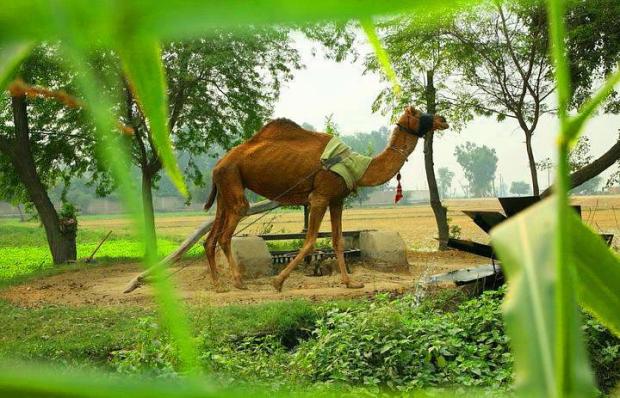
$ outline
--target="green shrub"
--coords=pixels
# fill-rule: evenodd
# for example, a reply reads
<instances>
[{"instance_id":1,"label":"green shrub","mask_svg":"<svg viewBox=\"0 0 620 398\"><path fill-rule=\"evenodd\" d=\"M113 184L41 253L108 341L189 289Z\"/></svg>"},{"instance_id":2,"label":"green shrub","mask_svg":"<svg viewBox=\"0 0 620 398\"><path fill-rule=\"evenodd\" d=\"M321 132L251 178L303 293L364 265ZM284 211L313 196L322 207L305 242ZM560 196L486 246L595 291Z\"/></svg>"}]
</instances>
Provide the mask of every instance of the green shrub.
<instances>
[{"instance_id":1,"label":"green shrub","mask_svg":"<svg viewBox=\"0 0 620 398\"><path fill-rule=\"evenodd\" d=\"M467 299L457 289L441 292L418 303L415 297L408 295L395 299L386 294L378 294L374 300L316 305L306 301L299 301L221 308L206 308L194 322L200 331L197 338L202 368L217 382L224 385L256 385L273 390L299 388L304 385L322 383L327 386L335 384L372 391L381 389L404 390L466 386L496 391L509 389L512 380L513 360L501 313L502 291L488 292L477 298ZM177 354L167 334L159 328L151 318L143 318L135 346L113 353L114 369L124 373L144 373L166 376L176 375L179 363ZM593 365L600 388L607 393L620 379L620 340L589 316L584 327Z\"/></svg>"},{"instance_id":2,"label":"green shrub","mask_svg":"<svg viewBox=\"0 0 620 398\"><path fill-rule=\"evenodd\" d=\"M385 386L398 389L408 389L432 386L449 386L453 385L507 387L510 379L512 361L509 351L497 298L500 293L485 293L480 299L464 303L454 312L430 311L411 306L413 298L408 296L394 301L375 302L364 311L330 311L324 319L319 321L313 333L314 339L303 344L295 355L295 365L313 381L332 381L369 386Z\"/></svg>"}]
</instances>

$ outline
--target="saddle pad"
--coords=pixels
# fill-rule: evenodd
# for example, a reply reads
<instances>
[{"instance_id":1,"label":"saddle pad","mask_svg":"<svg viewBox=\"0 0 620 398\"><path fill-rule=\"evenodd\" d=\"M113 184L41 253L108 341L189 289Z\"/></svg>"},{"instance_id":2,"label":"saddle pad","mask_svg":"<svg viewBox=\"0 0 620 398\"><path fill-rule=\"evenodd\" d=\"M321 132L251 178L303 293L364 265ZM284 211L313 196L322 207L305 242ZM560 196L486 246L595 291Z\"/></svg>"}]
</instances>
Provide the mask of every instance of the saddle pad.
<instances>
[{"instance_id":1,"label":"saddle pad","mask_svg":"<svg viewBox=\"0 0 620 398\"><path fill-rule=\"evenodd\" d=\"M345 144L337 137L333 136L325 148L321 156L321 161L327 160L336 156L342 155L344 159L328 168L329 170L338 174L344 179L348 189L352 190L355 189L356 182L361 178L368 168L372 158L352 151L350 147Z\"/></svg>"}]
</instances>

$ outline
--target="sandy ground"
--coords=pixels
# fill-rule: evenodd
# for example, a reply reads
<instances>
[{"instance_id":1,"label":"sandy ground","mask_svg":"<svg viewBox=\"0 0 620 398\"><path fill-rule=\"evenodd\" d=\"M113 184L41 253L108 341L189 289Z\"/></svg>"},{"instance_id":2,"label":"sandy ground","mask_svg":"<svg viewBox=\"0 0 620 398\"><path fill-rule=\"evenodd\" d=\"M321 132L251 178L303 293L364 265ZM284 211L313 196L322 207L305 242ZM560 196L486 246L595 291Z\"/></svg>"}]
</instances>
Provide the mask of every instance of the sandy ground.
<instances>
[{"instance_id":1,"label":"sandy ground","mask_svg":"<svg viewBox=\"0 0 620 398\"><path fill-rule=\"evenodd\" d=\"M269 301L296 298L307 298L316 300L365 296L380 291L400 292L414 289L419 278L450 270L488 263L487 259L454 251L446 252L431 251L437 247L435 222L430 206L421 205L383 208L346 209L342 220L345 230L377 229L400 232L408 247L409 269L404 272L380 272L371 264L357 263L353 268L353 277L365 283L365 288L357 290L346 289L340 285L338 275L319 277L304 276L310 271L298 270L285 282L283 293L276 293L271 286L271 278L266 277L247 281L248 290L240 291L233 288L227 293L215 294L207 274L203 259L182 261L178 266L185 267L173 277L179 292L187 302L220 305ZM0 297L20 305L31 306L44 304L93 305L151 305L153 292L148 286L129 294L121 293L127 283L142 270L137 262L113 265L88 267L34 280L0 292ZM619 218L620 196L594 196L573 198L573 203L582 205L582 219L597 231L620 234ZM497 199L447 200L449 223L461 227L461 237L485 243L490 239L461 210L502 210ZM270 229L272 233L299 232L303 224L303 213L299 212L275 212L263 217L243 233L254 234ZM157 229L160 236L172 237L181 240L195 229L208 215L168 216L164 215L157 218ZM117 217L108 219L94 219L81 221L81 228L100 230L129 231L128 220ZM320 230L329 231L329 220L327 216ZM255 216L241 223L240 229L257 219ZM228 282L228 270L222 270L223 279Z\"/></svg>"},{"instance_id":2,"label":"sandy ground","mask_svg":"<svg viewBox=\"0 0 620 398\"><path fill-rule=\"evenodd\" d=\"M418 280L422 277L455 269L485 263L485 259L463 253L451 252L409 252L410 267L406 270L383 272L374 269L372 264L358 262L352 263L352 277L365 283L365 287L361 289L348 289L341 285L339 275L335 272L330 276L315 277L305 275L310 273L309 269L296 270L285 283L282 293L276 293L271 284L271 277L264 277L246 281L247 290L238 290L230 286L227 270L222 270L223 281L231 290L225 293L215 293L205 267L204 260L184 260L173 271L180 270L171 277L185 302L193 304L221 305L254 303L301 298L320 301L336 298L340 299L371 296L378 292L402 293L406 291L414 291ZM32 280L20 285L14 286L0 292L0 297L20 306L29 307L51 304L59 304L73 306L89 305L104 306L133 305L145 305L149 306L153 304L153 288L146 286L126 295L122 292L127 283L141 271L141 266L136 263L96 266L68 271L55 275Z\"/></svg>"}]
</instances>

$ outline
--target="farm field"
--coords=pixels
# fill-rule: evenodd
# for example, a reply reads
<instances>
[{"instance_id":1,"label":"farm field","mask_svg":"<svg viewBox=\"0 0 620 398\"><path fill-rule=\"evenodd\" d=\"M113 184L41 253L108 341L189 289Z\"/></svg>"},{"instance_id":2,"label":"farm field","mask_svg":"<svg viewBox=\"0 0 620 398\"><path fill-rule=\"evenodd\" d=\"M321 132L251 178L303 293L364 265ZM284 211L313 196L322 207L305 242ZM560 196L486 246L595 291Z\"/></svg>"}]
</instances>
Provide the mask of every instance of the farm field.
<instances>
[{"instance_id":1,"label":"farm field","mask_svg":"<svg viewBox=\"0 0 620 398\"><path fill-rule=\"evenodd\" d=\"M340 286L337 272L325 277L305 276L311 271L302 269L296 270L285 285L284 293L276 294L270 284L270 276L248 281L248 291L233 290L225 294L214 294L208 275L201 245L196 245L173 271L175 283L188 302L225 305L301 298L323 300L335 297L346 298L370 296L379 291L403 292L413 290L422 277L455 269L487 263L486 259L456 251L436 252L435 223L430 206L414 206L395 206L387 208L355 208L344 211L344 230L372 229L397 231L407 243L410 268L402 272L382 272L375 269L372 264L358 263L353 267L353 276L366 284L362 290L349 290ZM0 296L14 303L30 306L48 303L78 305L130 305L151 303L152 292L147 286L129 295L122 293L126 283L141 271L140 258L143 248L133 237L130 224L120 216L86 216L80 219L80 234L78 238L78 256L82 259L88 257L99 241L108 231L112 231L111 237L98 252L95 265L80 264L60 267L68 272L38 278L2 292ZM3 221L0 225L3 235L0 239L0 277L7 283L40 271L57 272L51 265L42 230L34 223L18 223L14 221ZM616 196L578 197L573 202L582 206L582 217L594 230L619 234L616 211L620 209L620 197ZM161 256L169 253L209 215L195 214L159 214L156 219L159 236L158 248ZM302 211L284 209L264 215L253 216L242 222L238 230L244 234L299 232L303 225ZM448 200L450 224L460 227L460 237L486 243L489 236L477 227L461 210L501 210L497 199ZM225 284L229 279L225 263L219 262ZM321 230L329 231L329 220L327 215Z\"/></svg>"},{"instance_id":2,"label":"farm field","mask_svg":"<svg viewBox=\"0 0 620 398\"><path fill-rule=\"evenodd\" d=\"M410 250L431 251L436 247L435 219L429 205L398 205L382 208L353 208L345 210L343 216L343 230L357 230L372 229L396 231L400 233ZM582 216L586 223L596 230L614 233L620 232L620 196L586 196L573 198L573 203L582 206ZM462 237L479 241L488 241L488 235L478 228L461 210L493 210L502 211L498 201L494 198L472 199L446 200L451 225L460 226ZM263 216L256 215L241 222L237 230L247 228L242 234L258 234L270 228L272 233L289 232L300 232L303 227L303 214L301 210L278 210ZM210 216L199 213L180 215L171 215L159 214L156 221L158 234L162 237L181 240L194 230L197 225ZM111 230L125 234L129 233L129 224L124 218L110 216L109 218L84 219L80 221L81 228L89 230ZM321 231L330 231L328 213L321 227Z\"/></svg>"},{"instance_id":3,"label":"farm field","mask_svg":"<svg viewBox=\"0 0 620 398\"><path fill-rule=\"evenodd\" d=\"M457 251L435 252L434 219L429 206L402 206L386 208L347 209L344 214L345 230L368 229L392 230L401 233L408 247L409 270L381 272L367 262L352 263L353 277L365 283L364 289L354 290L341 287L338 275L307 277L308 269L299 269L287 280L282 293L274 293L269 276L247 281L248 290L214 294L200 244L191 250L173 271L173 281L187 309L201 361L200 365L216 386L264 386L274 391L331 388L334 382L345 382L354 388L393 385L405 390L438 386L471 385L493 393L506 390L512 381L512 360L500 310L503 289L472 300L456 288L425 288L417 283L423 276L487 262L482 258ZM83 260L110 229L113 233L97 255L95 263L52 267L42 230L35 222L0 221L0 278L5 286L0 291L0 323L6 325L0 335L0 357L29 360L130 374L139 373L169 378L176 377L178 358L168 334L159 325L152 289L147 285L130 294L121 293L127 282L142 270L140 260L143 248L134 236L130 225L120 216L81 216L77 251ZM590 318L584 328L598 384L607 392L616 385L620 372L620 360L616 352L620 341ZM198 214L158 214L157 221L159 255L170 253L208 215ZM583 206L583 218L595 229L618 234L615 210L620 207L620 197L587 197L574 200ZM460 211L469 209L500 210L496 199L448 201L451 224L460 226L462 237L485 242L489 238ZM238 229L249 226L244 233L281 232L300 232L303 218L301 211L278 210L252 223L258 216L244 221ZM379 362L347 356L363 349ZM221 269L223 282L230 283L227 270ZM435 363L447 360L450 366L442 368ZM390 355L393 350L408 355ZM321 230L330 230L327 221ZM468 354L452 356L460 350Z\"/></svg>"}]
</instances>

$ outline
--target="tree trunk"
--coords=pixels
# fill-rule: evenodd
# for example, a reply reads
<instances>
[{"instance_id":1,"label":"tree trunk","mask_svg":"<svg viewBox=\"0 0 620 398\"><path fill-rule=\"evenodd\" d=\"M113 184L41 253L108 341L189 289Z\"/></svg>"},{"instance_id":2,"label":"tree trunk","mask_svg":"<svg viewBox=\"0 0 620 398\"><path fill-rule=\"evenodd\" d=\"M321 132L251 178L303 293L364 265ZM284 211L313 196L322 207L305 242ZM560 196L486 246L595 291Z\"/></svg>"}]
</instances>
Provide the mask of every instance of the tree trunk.
<instances>
[{"instance_id":1,"label":"tree trunk","mask_svg":"<svg viewBox=\"0 0 620 398\"><path fill-rule=\"evenodd\" d=\"M18 211L20 219L20 222L25 222L25 216L23 211L21 207L21 204L17 204L16 207Z\"/></svg>"},{"instance_id":2,"label":"tree trunk","mask_svg":"<svg viewBox=\"0 0 620 398\"><path fill-rule=\"evenodd\" d=\"M145 228L145 232L147 239L152 239L151 242L153 242L155 249L157 247L156 232L155 228L154 211L152 192L152 183L153 175L149 169L149 167L142 170L142 194L143 208Z\"/></svg>"},{"instance_id":3,"label":"tree trunk","mask_svg":"<svg viewBox=\"0 0 620 398\"><path fill-rule=\"evenodd\" d=\"M531 133L526 133L526 146L528 158L529 166L531 174L532 184L533 195L538 196L539 194L539 189L537 173L536 164L531 143L532 135Z\"/></svg>"},{"instance_id":4,"label":"tree trunk","mask_svg":"<svg viewBox=\"0 0 620 398\"><path fill-rule=\"evenodd\" d=\"M447 242L449 237L449 230L447 220L447 209L442 205L439 194L434 170L433 149L433 138L434 134L432 131L426 134L424 142L424 157L426 174L430 197L430 204L434 214L437 226L439 241L439 250L448 250ZM434 86L434 70L427 71L426 100L427 112L431 113L435 113L436 109L436 90Z\"/></svg>"},{"instance_id":5,"label":"tree trunk","mask_svg":"<svg viewBox=\"0 0 620 398\"><path fill-rule=\"evenodd\" d=\"M620 141L617 141L609 150L591 163L574 172L569 176L570 180L570 189L575 188L598 175L611 166L620 159ZM549 186L541 195L543 197L549 196L553 190L553 186Z\"/></svg>"},{"instance_id":6,"label":"tree trunk","mask_svg":"<svg viewBox=\"0 0 620 398\"><path fill-rule=\"evenodd\" d=\"M9 155L18 175L37 211L41 221L45 229L48 243L52 256L54 265L76 260L75 228L64 228L42 182L37 172L30 145L27 106L25 97L12 97L12 108L15 127L15 143Z\"/></svg>"}]
</instances>

